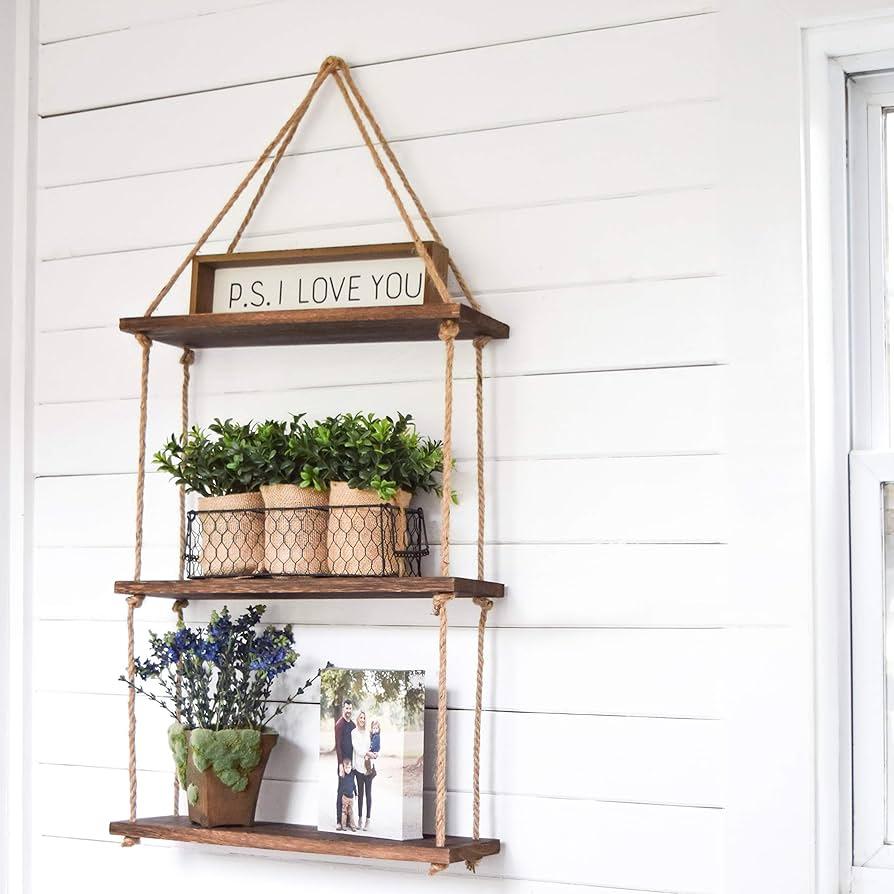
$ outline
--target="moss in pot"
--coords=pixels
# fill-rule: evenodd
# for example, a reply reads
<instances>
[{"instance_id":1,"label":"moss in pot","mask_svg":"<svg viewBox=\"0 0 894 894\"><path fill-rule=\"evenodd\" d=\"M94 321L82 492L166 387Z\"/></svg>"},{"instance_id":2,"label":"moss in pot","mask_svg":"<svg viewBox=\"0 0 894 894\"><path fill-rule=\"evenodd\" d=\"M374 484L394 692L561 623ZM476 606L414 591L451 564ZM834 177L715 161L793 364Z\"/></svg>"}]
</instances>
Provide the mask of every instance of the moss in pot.
<instances>
[{"instance_id":1,"label":"moss in pot","mask_svg":"<svg viewBox=\"0 0 894 894\"><path fill-rule=\"evenodd\" d=\"M398 414L397 419L366 414L341 414L314 425L314 438L321 445L320 454L324 459L323 466L330 481L330 512L327 536L330 572L334 574L399 575L405 574L405 562L396 552L406 548L406 519L401 510L409 508L413 495L419 492L441 493L440 478L443 466L442 442L420 436L410 415ZM384 504L395 507L392 538L390 519L381 509ZM383 524L390 535L383 537Z\"/></svg>"},{"instance_id":2,"label":"moss in pot","mask_svg":"<svg viewBox=\"0 0 894 894\"><path fill-rule=\"evenodd\" d=\"M194 426L183 439L173 436L153 457L156 467L172 476L177 484L198 495L197 506L201 536L200 559L203 576L229 576L252 575L264 568L264 529L263 502L260 491L265 468L255 444L256 426L252 423L242 424L229 420L215 419L206 430Z\"/></svg>"},{"instance_id":3,"label":"moss in pot","mask_svg":"<svg viewBox=\"0 0 894 894\"><path fill-rule=\"evenodd\" d=\"M178 778L187 796L190 820L203 827L252 825L265 766L278 737L269 724L303 693L319 677L319 672L288 698L274 707L269 701L274 681L293 667L297 658L291 626L257 629L266 607L250 606L241 617L233 619L227 609L212 613L208 626L192 628L180 622L175 631L162 635L150 634L150 658L135 661L135 682L131 684L124 675L118 678L164 708L174 720L167 734Z\"/></svg>"}]
</instances>

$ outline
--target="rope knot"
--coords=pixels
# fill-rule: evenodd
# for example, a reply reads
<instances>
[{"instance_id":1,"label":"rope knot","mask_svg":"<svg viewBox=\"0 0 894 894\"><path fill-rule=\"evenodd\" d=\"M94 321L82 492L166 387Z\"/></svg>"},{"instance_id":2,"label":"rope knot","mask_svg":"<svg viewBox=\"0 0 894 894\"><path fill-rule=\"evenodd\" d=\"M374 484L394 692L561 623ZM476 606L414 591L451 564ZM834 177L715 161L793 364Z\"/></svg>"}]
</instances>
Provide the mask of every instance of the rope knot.
<instances>
[{"instance_id":1,"label":"rope knot","mask_svg":"<svg viewBox=\"0 0 894 894\"><path fill-rule=\"evenodd\" d=\"M183 366L187 367L193 364L195 359L195 352L191 349L187 347L184 347L182 354L180 358L180 362Z\"/></svg>"},{"instance_id":2,"label":"rope knot","mask_svg":"<svg viewBox=\"0 0 894 894\"><path fill-rule=\"evenodd\" d=\"M342 68L346 69L348 68L347 64L343 58L333 55L329 55L324 61L320 70L328 69L330 68L337 69Z\"/></svg>"},{"instance_id":3,"label":"rope knot","mask_svg":"<svg viewBox=\"0 0 894 894\"><path fill-rule=\"evenodd\" d=\"M136 333L135 338L138 343L142 349L147 350L151 347L152 341L149 337L142 333Z\"/></svg>"},{"instance_id":4,"label":"rope knot","mask_svg":"<svg viewBox=\"0 0 894 894\"><path fill-rule=\"evenodd\" d=\"M141 607L144 601L145 596L138 594L133 594L128 596L126 600L126 604L131 608L135 609Z\"/></svg>"},{"instance_id":5,"label":"rope knot","mask_svg":"<svg viewBox=\"0 0 894 894\"><path fill-rule=\"evenodd\" d=\"M473 341L473 346L477 349L483 349L492 339L488 336L477 336Z\"/></svg>"},{"instance_id":6,"label":"rope knot","mask_svg":"<svg viewBox=\"0 0 894 894\"><path fill-rule=\"evenodd\" d=\"M448 602L454 598L453 594L449 593L438 593L433 596L433 600L432 614L438 617L441 613L441 610L445 607Z\"/></svg>"},{"instance_id":7,"label":"rope knot","mask_svg":"<svg viewBox=\"0 0 894 894\"><path fill-rule=\"evenodd\" d=\"M127 848L135 846L140 843L140 839L128 836L125 836L121 842L121 846Z\"/></svg>"},{"instance_id":8,"label":"rope knot","mask_svg":"<svg viewBox=\"0 0 894 894\"><path fill-rule=\"evenodd\" d=\"M441 321L438 334L440 340L447 342L455 339L459 332L459 325L453 320L447 320Z\"/></svg>"},{"instance_id":9,"label":"rope knot","mask_svg":"<svg viewBox=\"0 0 894 894\"><path fill-rule=\"evenodd\" d=\"M494 604L493 600L487 597L479 596L474 596L472 602L481 608L482 612L487 613L493 608Z\"/></svg>"},{"instance_id":10,"label":"rope knot","mask_svg":"<svg viewBox=\"0 0 894 894\"><path fill-rule=\"evenodd\" d=\"M172 606L172 610L178 617L178 619L182 620L182 610L189 606L189 601L185 599L177 599Z\"/></svg>"},{"instance_id":11,"label":"rope knot","mask_svg":"<svg viewBox=\"0 0 894 894\"><path fill-rule=\"evenodd\" d=\"M433 876L441 872L446 870L448 868L448 864L438 863L431 863L429 870L429 876Z\"/></svg>"}]
</instances>

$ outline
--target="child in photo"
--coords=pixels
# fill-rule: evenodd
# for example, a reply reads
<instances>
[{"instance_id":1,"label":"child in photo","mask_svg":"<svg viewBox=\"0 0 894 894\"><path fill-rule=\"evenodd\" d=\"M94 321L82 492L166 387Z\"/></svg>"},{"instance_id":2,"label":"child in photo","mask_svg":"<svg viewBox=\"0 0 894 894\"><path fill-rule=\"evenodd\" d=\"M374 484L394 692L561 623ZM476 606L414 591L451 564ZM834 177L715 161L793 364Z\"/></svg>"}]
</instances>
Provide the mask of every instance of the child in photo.
<instances>
[{"instance_id":1,"label":"child in photo","mask_svg":"<svg viewBox=\"0 0 894 894\"><path fill-rule=\"evenodd\" d=\"M381 743L381 728L378 720L372 720L370 730L370 747L369 751L373 754L378 755L380 751ZM365 760L365 767L367 775L374 776L375 774L374 757L367 756Z\"/></svg>"},{"instance_id":2,"label":"child in photo","mask_svg":"<svg viewBox=\"0 0 894 894\"><path fill-rule=\"evenodd\" d=\"M357 793L355 776L353 772L351 759L345 758L342 763L343 773L339 780L338 792L341 798L341 821L337 827L338 831L357 831L357 827L354 822L353 811L353 802Z\"/></svg>"}]
</instances>

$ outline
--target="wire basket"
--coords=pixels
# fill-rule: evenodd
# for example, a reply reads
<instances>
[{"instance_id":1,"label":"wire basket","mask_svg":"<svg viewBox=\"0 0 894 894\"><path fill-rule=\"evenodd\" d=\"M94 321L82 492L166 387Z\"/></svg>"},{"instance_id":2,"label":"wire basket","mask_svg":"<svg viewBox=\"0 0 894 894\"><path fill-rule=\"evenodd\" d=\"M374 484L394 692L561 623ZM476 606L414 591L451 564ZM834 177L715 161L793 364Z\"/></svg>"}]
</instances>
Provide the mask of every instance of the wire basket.
<instances>
[{"instance_id":1,"label":"wire basket","mask_svg":"<svg viewBox=\"0 0 894 894\"><path fill-rule=\"evenodd\" d=\"M185 553L186 577L191 578L258 576L421 576L421 560L430 553L423 512L420 508L402 509L388 504L227 510L192 510L187 513Z\"/></svg>"}]
</instances>

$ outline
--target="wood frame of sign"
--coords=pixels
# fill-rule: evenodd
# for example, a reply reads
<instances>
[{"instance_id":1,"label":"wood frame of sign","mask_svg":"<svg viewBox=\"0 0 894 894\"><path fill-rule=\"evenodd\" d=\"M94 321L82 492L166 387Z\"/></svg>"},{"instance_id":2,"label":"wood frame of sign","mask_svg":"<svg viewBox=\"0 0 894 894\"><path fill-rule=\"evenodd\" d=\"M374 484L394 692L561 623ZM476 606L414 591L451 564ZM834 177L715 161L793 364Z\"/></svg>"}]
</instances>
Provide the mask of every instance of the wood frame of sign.
<instances>
[{"instance_id":1,"label":"wood frame of sign","mask_svg":"<svg viewBox=\"0 0 894 894\"><path fill-rule=\"evenodd\" d=\"M192 265L190 314L267 312L359 308L441 304L442 300L413 243L381 244L206 255L196 255ZM447 281L449 253L441 243L429 241L424 244L443 280ZM394 261L394 270L382 262ZM312 271L313 275L303 276L303 270Z\"/></svg>"}]
</instances>

